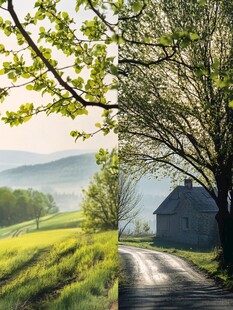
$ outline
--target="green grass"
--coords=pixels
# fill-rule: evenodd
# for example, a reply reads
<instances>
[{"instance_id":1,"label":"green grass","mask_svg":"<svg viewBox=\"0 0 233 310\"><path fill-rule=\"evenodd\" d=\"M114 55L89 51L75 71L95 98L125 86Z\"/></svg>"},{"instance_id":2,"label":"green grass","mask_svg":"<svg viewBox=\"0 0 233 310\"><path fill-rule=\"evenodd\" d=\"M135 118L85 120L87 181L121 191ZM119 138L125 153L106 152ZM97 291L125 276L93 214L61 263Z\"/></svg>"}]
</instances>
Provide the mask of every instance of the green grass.
<instances>
[{"instance_id":1,"label":"green grass","mask_svg":"<svg viewBox=\"0 0 233 310\"><path fill-rule=\"evenodd\" d=\"M0 229L0 309L8 310L15 309L78 309L91 309L108 310L112 304L116 304L118 297L118 286L117 282L118 266L117 243L117 231L94 234L85 234L79 226L83 219L83 215L81 211L74 212L62 213L43 217L40 222L40 231L35 230L35 221L29 221L9 227Z\"/></svg>"},{"instance_id":2,"label":"green grass","mask_svg":"<svg viewBox=\"0 0 233 310\"><path fill-rule=\"evenodd\" d=\"M212 249L206 250L200 249L190 246L172 242L166 241L154 237L148 236L150 237L136 237L132 238L130 237L126 238L122 238L120 244L133 246L143 248L165 252L176 255L185 259L192 263L200 269L229 289L233 290L233 280L232 276L227 275L224 271L220 269L218 263L215 258L216 258L217 253L216 249Z\"/></svg>"},{"instance_id":3,"label":"green grass","mask_svg":"<svg viewBox=\"0 0 233 310\"><path fill-rule=\"evenodd\" d=\"M57 214L48 215L44 217L41 218L40 223L40 231L43 230L50 230L68 228L72 228L79 227L83 219L83 213L80 211L72 211L74 212L55 213ZM32 221L29 221L18 224L0 229L0 239L10 238L12 237L16 237L23 234L36 231L36 225L35 220L30 220Z\"/></svg>"},{"instance_id":4,"label":"green grass","mask_svg":"<svg viewBox=\"0 0 233 310\"><path fill-rule=\"evenodd\" d=\"M59 213L45 220L41 221L40 226L40 230L47 230L62 229L80 227L80 225L83 220L83 212L81 211L75 211L71 212ZM28 228L28 232L36 231L36 227Z\"/></svg>"},{"instance_id":5,"label":"green grass","mask_svg":"<svg viewBox=\"0 0 233 310\"><path fill-rule=\"evenodd\" d=\"M116 303L117 299L117 274L118 266L117 243L117 231L86 235L78 228L72 229L65 229L37 232L10 239L0 240L0 309L8 310L13 309L78 309L82 310L95 309L105 310L110 308L111 304Z\"/></svg>"}]
</instances>

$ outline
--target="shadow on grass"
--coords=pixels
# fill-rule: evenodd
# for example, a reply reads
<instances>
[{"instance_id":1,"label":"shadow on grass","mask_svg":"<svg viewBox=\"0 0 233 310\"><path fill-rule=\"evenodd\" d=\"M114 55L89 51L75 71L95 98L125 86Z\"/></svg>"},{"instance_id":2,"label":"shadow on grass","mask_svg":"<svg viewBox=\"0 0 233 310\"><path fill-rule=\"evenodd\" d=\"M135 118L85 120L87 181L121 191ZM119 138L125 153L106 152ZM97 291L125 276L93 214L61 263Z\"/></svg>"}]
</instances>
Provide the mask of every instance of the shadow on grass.
<instances>
[{"instance_id":1,"label":"shadow on grass","mask_svg":"<svg viewBox=\"0 0 233 310\"><path fill-rule=\"evenodd\" d=\"M169 250L169 252L174 252L177 250L181 250L195 252L209 252L214 249L212 248L214 247L202 247L193 245L185 244L167 240L162 239L155 236L147 236L143 237L124 237L119 241L123 243L121 244L127 243L131 243L132 245L139 246L140 244L145 246L145 249L147 246L152 247L159 249L164 251L162 252L166 252L166 250Z\"/></svg>"}]
</instances>

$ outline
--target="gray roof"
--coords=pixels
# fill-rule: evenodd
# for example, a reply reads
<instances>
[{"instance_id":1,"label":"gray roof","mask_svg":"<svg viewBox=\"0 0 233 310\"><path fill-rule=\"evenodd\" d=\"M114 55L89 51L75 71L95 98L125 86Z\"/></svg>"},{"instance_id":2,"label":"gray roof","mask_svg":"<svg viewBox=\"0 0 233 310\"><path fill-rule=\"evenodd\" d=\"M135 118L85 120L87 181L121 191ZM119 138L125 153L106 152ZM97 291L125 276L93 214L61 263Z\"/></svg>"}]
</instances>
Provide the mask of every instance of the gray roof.
<instances>
[{"instance_id":1,"label":"gray roof","mask_svg":"<svg viewBox=\"0 0 233 310\"><path fill-rule=\"evenodd\" d=\"M154 214L172 214L176 213L176 210L181 201L185 200L189 200L191 204L191 205L196 211L201 213L206 212L212 212L216 213L218 210L216 203L206 190L202 187L194 187L191 189L186 188L188 187L182 186L177 186L169 195L160 205L153 213Z\"/></svg>"}]
</instances>

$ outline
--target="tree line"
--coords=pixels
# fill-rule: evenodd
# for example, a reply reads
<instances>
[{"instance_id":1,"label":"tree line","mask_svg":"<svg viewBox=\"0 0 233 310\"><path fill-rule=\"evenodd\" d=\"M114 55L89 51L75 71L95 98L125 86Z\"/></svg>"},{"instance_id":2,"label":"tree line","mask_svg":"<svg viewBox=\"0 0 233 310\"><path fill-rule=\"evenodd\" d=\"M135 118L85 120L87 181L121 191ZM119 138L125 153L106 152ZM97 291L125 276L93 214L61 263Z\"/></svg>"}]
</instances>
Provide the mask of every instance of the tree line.
<instances>
[{"instance_id":1,"label":"tree line","mask_svg":"<svg viewBox=\"0 0 233 310\"><path fill-rule=\"evenodd\" d=\"M40 217L44 215L53 213L58 212L58 207L57 207L52 195L48 194L47 195L41 192L31 189L23 190L25 189L19 189L13 190L9 188L5 187L0 187L0 215L1 213L0 222L0 227L10 226L24 221L35 219L36 220L37 230L39 227L39 223Z\"/></svg>"}]
</instances>

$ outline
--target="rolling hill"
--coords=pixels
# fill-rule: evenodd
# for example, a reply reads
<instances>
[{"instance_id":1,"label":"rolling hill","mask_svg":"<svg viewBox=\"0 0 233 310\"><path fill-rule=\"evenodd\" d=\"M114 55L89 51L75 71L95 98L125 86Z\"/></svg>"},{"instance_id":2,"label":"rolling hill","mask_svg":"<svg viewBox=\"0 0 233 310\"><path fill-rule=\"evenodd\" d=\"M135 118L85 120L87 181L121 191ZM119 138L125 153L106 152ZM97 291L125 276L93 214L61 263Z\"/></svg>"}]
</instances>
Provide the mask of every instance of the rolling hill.
<instances>
[{"instance_id":1,"label":"rolling hill","mask_svg":"<svg viewBox=\"0 0 233 310\"><path fill-rule=\"evenodd\" d=\"M81 183L82 184L99 169L96 163L94 154L85 154L83 155L73 156L54 161L48 163L32 165L24 166L3 171L0 174L0 186L42 186L57 184L67 184L65 183L77 184Z\"/></svg>"},{"instance_id":2,"label":"rolling hill","mask_svg":"<svg viewBox=\"0 0 233 310\"><path fill-rule=\"evenodd\" d=\"M7 170L5 169L10 169L24 165L31 165L50 162L53 161L63 158L82 154L91 152L95 152L93 151L82 150L78 150L72 149L74 150L67 150L55 152L48 154L44 154L31 152L12 150L0 150L0 171Z\"/></svg>"},{"instance_id":3,"label":"rolling hill","mask_svg":"<svg viewBox=\"0 0 233 310\"><path fill-rule=\"evenodd\" d=\"M90 180L94 173L98 171L101 168L96 164L95 155L93 154L83 154L81 155L68 157L42 164L28 165L6 170L0 172L0 185L1 187L5 186L15 188L33 188L46 193L50 193L55 196L55 199L61 211L65 211L77 209L80 201L81 201L82 189L87 187Z\"/></svg>"}]
</instances>

